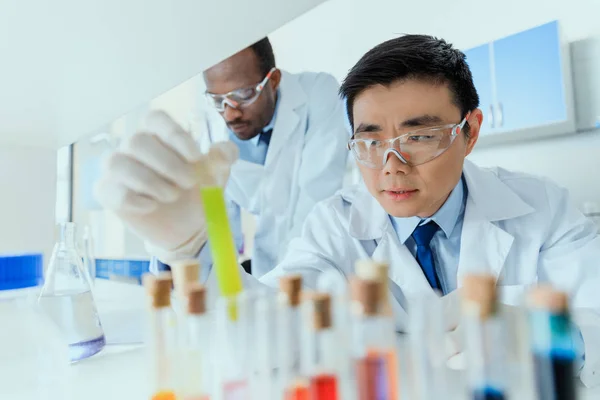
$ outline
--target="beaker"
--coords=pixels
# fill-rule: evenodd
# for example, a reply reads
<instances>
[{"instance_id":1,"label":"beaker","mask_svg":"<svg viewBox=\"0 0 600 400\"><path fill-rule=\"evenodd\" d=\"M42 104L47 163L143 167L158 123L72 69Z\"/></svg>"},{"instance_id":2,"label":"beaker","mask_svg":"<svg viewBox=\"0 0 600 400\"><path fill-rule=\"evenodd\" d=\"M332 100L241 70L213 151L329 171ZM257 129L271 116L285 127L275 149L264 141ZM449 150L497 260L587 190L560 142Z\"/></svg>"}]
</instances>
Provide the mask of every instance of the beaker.
<instances>
[{"instance_id":1,"label":"beaker","mask_svg":"<svg viewBox=\"0 0 600 400\"><path fill-rule=\"evenodd\" d=\"M46 279L38 300L40 306L56 323L60 328L69 345L69 353L71 361L77 361L91 356L101 351L105 344L105 338L90 286L89 273L84 268L82 259L77 250L75 238L76 228L74 223L60 223L59 228L59 239L55 246L46 275Z\"/></svg>"}]
</instances>

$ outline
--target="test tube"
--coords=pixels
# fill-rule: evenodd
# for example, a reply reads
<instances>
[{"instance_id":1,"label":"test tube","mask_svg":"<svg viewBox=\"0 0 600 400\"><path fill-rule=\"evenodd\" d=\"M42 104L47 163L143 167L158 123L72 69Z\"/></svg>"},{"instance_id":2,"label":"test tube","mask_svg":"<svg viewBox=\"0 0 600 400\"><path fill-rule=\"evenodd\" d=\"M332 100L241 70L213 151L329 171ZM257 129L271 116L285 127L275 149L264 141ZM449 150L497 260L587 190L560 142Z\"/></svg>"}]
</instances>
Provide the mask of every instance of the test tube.
<instances>
[{"instance_id":1,"label":"test tube","mask_svg":"<svg viewBox=\"0 0 600 400\"><path fill-rule=\"evenodd\" d=\"M197 259L187 259L185 260L174 261L170 263L171 271L173 277L175 294L174 299L174 307L182 324L183 324L187 314L187 295L186 286L199 280L200 265ZM184 329L179 332L185 334ZM184 337L180 339L184 342Z\"/></svg>"},{"instance_id":2,"label":"test tube","mask_svg":"<svg viewBox=\"0 0 600 400\"><path fill-rule=\"evenodd\" d=\"M206 310L206 289L198 282L187 284L185 297L187 301L186 308L186 317L181 329L183 342L180 347L181 355L179 367L180 375L180 385L177 399L182 400L208 400L210 391L209 387L211 366L209 365L210 359L210 322Z\"/></svg>"},{"instance_id":3,"label":"test tube","mask_svg":"<svg viewBox=\"0 0 600 400\"><path fill-rule=\"evenodd\" d=\"M322 293L329 293L332 298L332 305L333 329L336 333L338 350L337 355L339 375L338 386L339 393L341 398L349 400L354 399L355 395L354 374L354 366L352 362L351 345L351 335L347 335L351 329L350 298L348 287L348 281L345 276L337 271L326 271L321 274L317 281L317 290Z\"/></svg>"},{"instance_id":4,"label":"test tube","mask_svg":"<svg viewBox=\"0 0 600 400\"><path fill-rule=\"evenodd\" d=\"M538 395L540 399L564 400L568 399L573 400L577 398L574 375L574 366L576 354L572 336L572 326L568 306L568 298L566 293L558 291L549 286L540 286L532 290L530 297L532 342L534 358L535 378Z\"/></svg>"},{"instance_id":5,"label":"test tube","mask_svg":"<svg viewBox=\"0 0 600 400\"><path fill-rule=\"evenodd\" d=\"M409 337L412 366L410 370L412 377L412 398L423 400L435 400L444 398L448 389L446 377L444 342L445 326L445 318L441 301L436 295L430 294L417 299L409 304Z\"/></svg>"},{"instance_id":6,"label":"test tube","mask_svg":"<svg viewBox=\"0 0 600 400\"><path fill-rule=\"evenodd\" d=\"M352 278L351 285L354 298L359 301L354 303L354 344L353 348L356 368L356 377L359 400L397 400L397 393L393 392L393 381L397 379L396 365L395 332L393 320L380 312L381 286L380 281Z\"/></svg>"},{"instance_id":7,"label":"test tube","mask_svg":"<svg viewBox=\"0 0 600 400\"><path fill-rule=\"evenodd\" d=\"M309 383L305 374L307 352L302 355L301 343L306 337L306 325L303 321L303 315L301 307L302 283L302 275L290 275L280 278L280 294L278 304L279 355L280 377L280 385L285 400L302 400L310 398Z\"/></svg>"},{"instance_id":8,"label":"test tube","mask_svg":"<svg viewBox=\"0 0 600 400\"><path fill-rule=\"evenodd\" d=\"M323 293L319 293L312 296L313 310L313 322L315 351L311 352L314 357L311 363L310 370L310 388L311 400L337 400L339 397L338 390L339 375L338 352L340 345L339 337L333 328L332 319L332 312L331 295Z\"/></svg>"},{"instance_id":9,"label":"test tube","mask_svg":"<svg viewBox=\"0 0 600 400\"><path fill-rule=\"evenodd\" d=\"M471 398L475 400L504 400L506 390L505 373L507 365L504 355L506 347L504 343L505 333L503 327L503 322L498 311L495 277L488 275L467 275L464 279L462 288L463 302L463 321L465 328L465 350L467 361L467 376Z\"/></svg>"},{"instance_id":10,"label":"test tube","mask_svg":"<svg viewBox=\"0 0 600 400\"><path fill-rule=\"evenodd\" d=\"M368 259L358 260L355 264L355 270L358 277L362 279L370 280L374 280L380 283L378 291L378 314L392 325L392 330L394 329L393 316L393 311L390 299L388 285L389 287L389 264L384 262ZM399 373L397 356L394 343L390 351L385 353L388 358L388 366L387 370L389 375L388 380L392 398L397 399L399 396Z\"/></svg>"},{"instance_id":11,"label":"test tube","mask_svg":"<svg viewBox=\"0 0 600 400\"><path fill-rule=\"evenodd\" d=\"M254 378L256 398L267 400L275 398L273 373L274 369L273 358L277 350L273 348L275 336L273 332L273 326L272 321L276 311L273 298L268 291L258 291L254 305L255 311L254 337L256 341L256 374Z\"/></svg>"},{"instance_id":12,"label":"test tube","mask_svg":"<svg viewBox=\"0 0 600 400\"><path fill-rule=\"evenodd\" d=\"M380 313L387 316L393 316L393 312L390 300L388 287L389 271L389 264L384 262L376 261L369 259L363 259L357 261L355 264L355 271L357 276L362 279L375 280L381 282L380 296L379 300L380 308Z\"/></svg>"},{"instance_id":13,"label":"test tube","mask_svg":"<svg viewBox=\"0 0 600 400\"><path fill-rule=\"evenodd\" d=\"M184 312L185 311L187 300L187 293L186 286L189 284L194 283L199 281L200 265L198 260L194 259L187 259L170 262L171 272L173 276L175 292L179 302L180 300Z\"/></svg>"},{"instance_id":14,"label":"test tube","mask_svg":"<svg viewBox=\"0 0 600 400\"><path fill-rule=\"evenodd\" d=\"M212 187L202 187L200 190L205 216L210 248L214 263L214 268L221 296L234 296L242 292L243 288L242 280L237 261L237 254L227 213L223 188L216 186ZM235 319L237 312L233 303L229 312L232 319Z\"/></svg>"},{"instance_id":15,"label":"test tube","mask_svg":"<svg viewBox=\"0 0 600 400\"><path fill-rule=\"evenodd\" d=\"M235 296L219 297L216 304L216 311L217 329L216 338L217 344L213 359L219 361L219 365L222 399L227 400L252 399L251 389L248 377L253 371L253 366L250 361L251 344L250 339L251 326L248 307L248 295L243 292ZM232 309L236 309L235 318L232 318Z\"/></svg>"},{"instance_id":16,"label":"test tube","mask_svg":"<svg viewBox=\"0 0 600 400\"><path fill-rule=\"evenodd\" d=\"M170 296L172 284L171 274L166 272L155 276L148 274L143 277L144 285L150 298L149 323L147 346L149 354L149 365L151 376L152 400L175 400L175 392L176 386L174 372L174 359L176 352L176 341L175 316L170 305Z\"/></svg>"}]
</instances>

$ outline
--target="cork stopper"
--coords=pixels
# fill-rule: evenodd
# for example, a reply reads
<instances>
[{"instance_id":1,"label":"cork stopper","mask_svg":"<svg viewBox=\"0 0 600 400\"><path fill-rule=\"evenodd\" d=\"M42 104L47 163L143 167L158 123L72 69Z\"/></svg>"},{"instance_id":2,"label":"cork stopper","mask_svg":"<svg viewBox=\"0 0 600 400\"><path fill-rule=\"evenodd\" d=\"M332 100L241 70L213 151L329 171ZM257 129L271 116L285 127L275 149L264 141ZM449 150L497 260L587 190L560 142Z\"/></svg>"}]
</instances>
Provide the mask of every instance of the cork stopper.
<instances>
[{"instance_id":1,"label":"cork stopper","mask_svg":"<svg viewBox=\"0 0 600 400\"><path fill-rule=\"evenodd\" d=\"M380 284L378 281L372 280L361 279L357 277L353 277L350 282L352 297L360 306L359 313L366 316L373 316L377 315L379 310Z\"/></svg>"},{"instance_id":2,"label":"cork stopper","mask_svg":"<svg viewBox=\"0 0 600 400\"><path fill-rule=\"evenodd\" d=\"M314 306L313 324L316 331L328 329L332 327L331 297L329 294L323 293L316 293L312 295L312 299Z\"/></svg>"},{"instance_id":3,"label":"cork stopper","mask_svg":"<svg viewBox=\"0 0 600 400\"><path fill-rule=\"evenodd\" d=\"M285 293L290 306L295 307L299 305L301 301L302 283L302 275L289 275L281 278L279 282L280 286L280 290Z\"/></svg>"},{"instance_id":4,"label":"cork stopper","mask_svg":"<svg viewBox=\"0 0 600 400\"><path fill-rule=\"evenodd\" d=\"M200 266L199 262L194 259L189 259L185 260L175 261L170 263L171 270L173 277L175 288L179 294L184 294L186 291L186 286L191 283L199 281Z\"/></svg>"},{"instance_id":5,"label":"cork stopper","mask_svg":"<svg viewBox=\"0 0 600 400\"><path fill-rule=\"evenodd\" d=\"M540 309L552 312L552 313L561 314L568 312L568 297L567 293L557 290L551 286L546 284L543 284L533 288L529 296L529 304L531 308Z\"/></svg>"},{"instance_id":6,"label":"cork stopper","mask_svg":"<svg viewBox=\"0 0 600 400\"><path fill-rule=\"evenodd\" d=\"M380 262L368 259L358 260L355 264L355 270L358 277L367 280L374 280L379 282L379 301L382 315L391 316L393 312L389 297L388 285L389 273L389 264L384 262Z\"/></svg>"},{"instance_id":7,"label":"cork stopper","mask_svg":"<svg viewBox=\"0 0 600 400\"><path fill-rule=\"evenodd\" d=\"M186 287L187 309L188 314L197 315L203 315L206 311L206 289L203 285L198 282L188 283Z\"/></svg>"},{"instance_id":8,"label":"cork stopper","mask_svg":"<svg viewBox=\"0 0 600 400\"><path fill-rule=\"evenodd\" d=\"M466 311L477 309L479 318L482 319L486 319L493 315L496 311L497 301L496 280L494 276L484 274L478 275L472 274L474 275L466 275L463 279L463 288L462 290L463 304Z\"/></svg>"},{"instance_id":9,"label":"cork stopper","mask_svg":"<svg viewBox=\"0 0 600 400\"><path fill-rule=\"evenodd\" d=\"M355 261L355 272L358 277L362 279L369 279L376 280L387 279L389 274L389 266L387 263L375 261L370 259L363 259Z\"/></svg>"},{"instance_id":10,"label":"cork stopper","mask_svg":"<svg viewBox=\"0 0 600 400\"><path fill-rule=\"evenodd\" d=\"M144 275L143 279L143 283L146 290L151 299L151 304L153 308L162 308L170 306L170 298L171 288L173 283L171 274L168 272L163 272L156 276L149 274Z\"/></svg>"}]
</instances>

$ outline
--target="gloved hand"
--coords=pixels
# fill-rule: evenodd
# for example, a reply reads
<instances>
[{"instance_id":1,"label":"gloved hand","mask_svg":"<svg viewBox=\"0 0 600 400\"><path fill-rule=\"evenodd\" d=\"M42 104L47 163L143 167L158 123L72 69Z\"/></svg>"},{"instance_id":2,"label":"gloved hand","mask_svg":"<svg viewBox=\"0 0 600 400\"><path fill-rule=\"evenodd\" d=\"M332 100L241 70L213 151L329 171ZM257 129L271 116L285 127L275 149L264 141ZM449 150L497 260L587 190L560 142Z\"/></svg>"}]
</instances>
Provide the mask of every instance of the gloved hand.
<instances>
[{"instance_id":1,"label":"gloved hand","mask_svg":"<svg viewBox=\"0 0 600 400\"><path fill-rule=\"evenodd\" d=\"M205 220L198 189L202 185L225 185L229 176L230 167L238 156L237 146L230 142L218 143L211 148L208 154L202 155L191 135L179 126L172 118L162 111L153 111L148 116L143 130L137 132L123 142L119 149L108 158L102 177L95 187L96 198L106 208L116 213L126 225L142 238L149 253L165 263L175 260L195 257L207 240Z\"/></svg>"},{"instance_id":2,"label":"gloved hand","mask_svg":"<svg viewBox=\"0 0 600 400\"><path fill-rule=\"evenodd\" d=\"M522 362L521 358L527 355L529 351L528 332L528 322L525 308L500 303L498 312L504 322L505 336L503 337L504 343L498 343L498 346L503 346L505 349L506 362ZM445 352L447 359L447 366L452 369L461 370L466 368L467 361L464 354L465 342L463 324L460 323L446 332L445 337Z\"/></svg>"}]
</instances>

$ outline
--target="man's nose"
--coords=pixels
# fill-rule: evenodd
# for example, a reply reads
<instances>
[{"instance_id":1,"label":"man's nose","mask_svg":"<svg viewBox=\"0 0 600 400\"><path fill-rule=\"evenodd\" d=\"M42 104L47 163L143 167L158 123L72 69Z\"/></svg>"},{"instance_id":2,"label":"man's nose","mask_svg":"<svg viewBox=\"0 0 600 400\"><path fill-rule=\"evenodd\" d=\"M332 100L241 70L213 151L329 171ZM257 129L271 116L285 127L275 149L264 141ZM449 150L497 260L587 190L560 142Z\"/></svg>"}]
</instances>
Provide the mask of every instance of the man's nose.
<instances>
[{"instance_id":1,"label":"man's nose","mask_svg":"<svg viewBox=\"0 0 600 400\"><path fill-rule=\"evenodd\" d=\"M407 163L409 158L408 154L400 152L396 149L389 151L385 154L385 158L383 161L385 162L383 170L386 175L406 174L410 173L412 167Z\"/></svg>"},{"instance_id":2,"label":"man's nose","mask_svg":"<svg viewBox=\"0 0 600 400\"><path fill-rule=\"evenodd\" d=\"M227 104L225 104L225 106L224 110L222 114L224 118L227 122L233 121L241 117L243 113L242 112L242 111L236 108L234 108Z\"/></svg>"}]
</instances>

